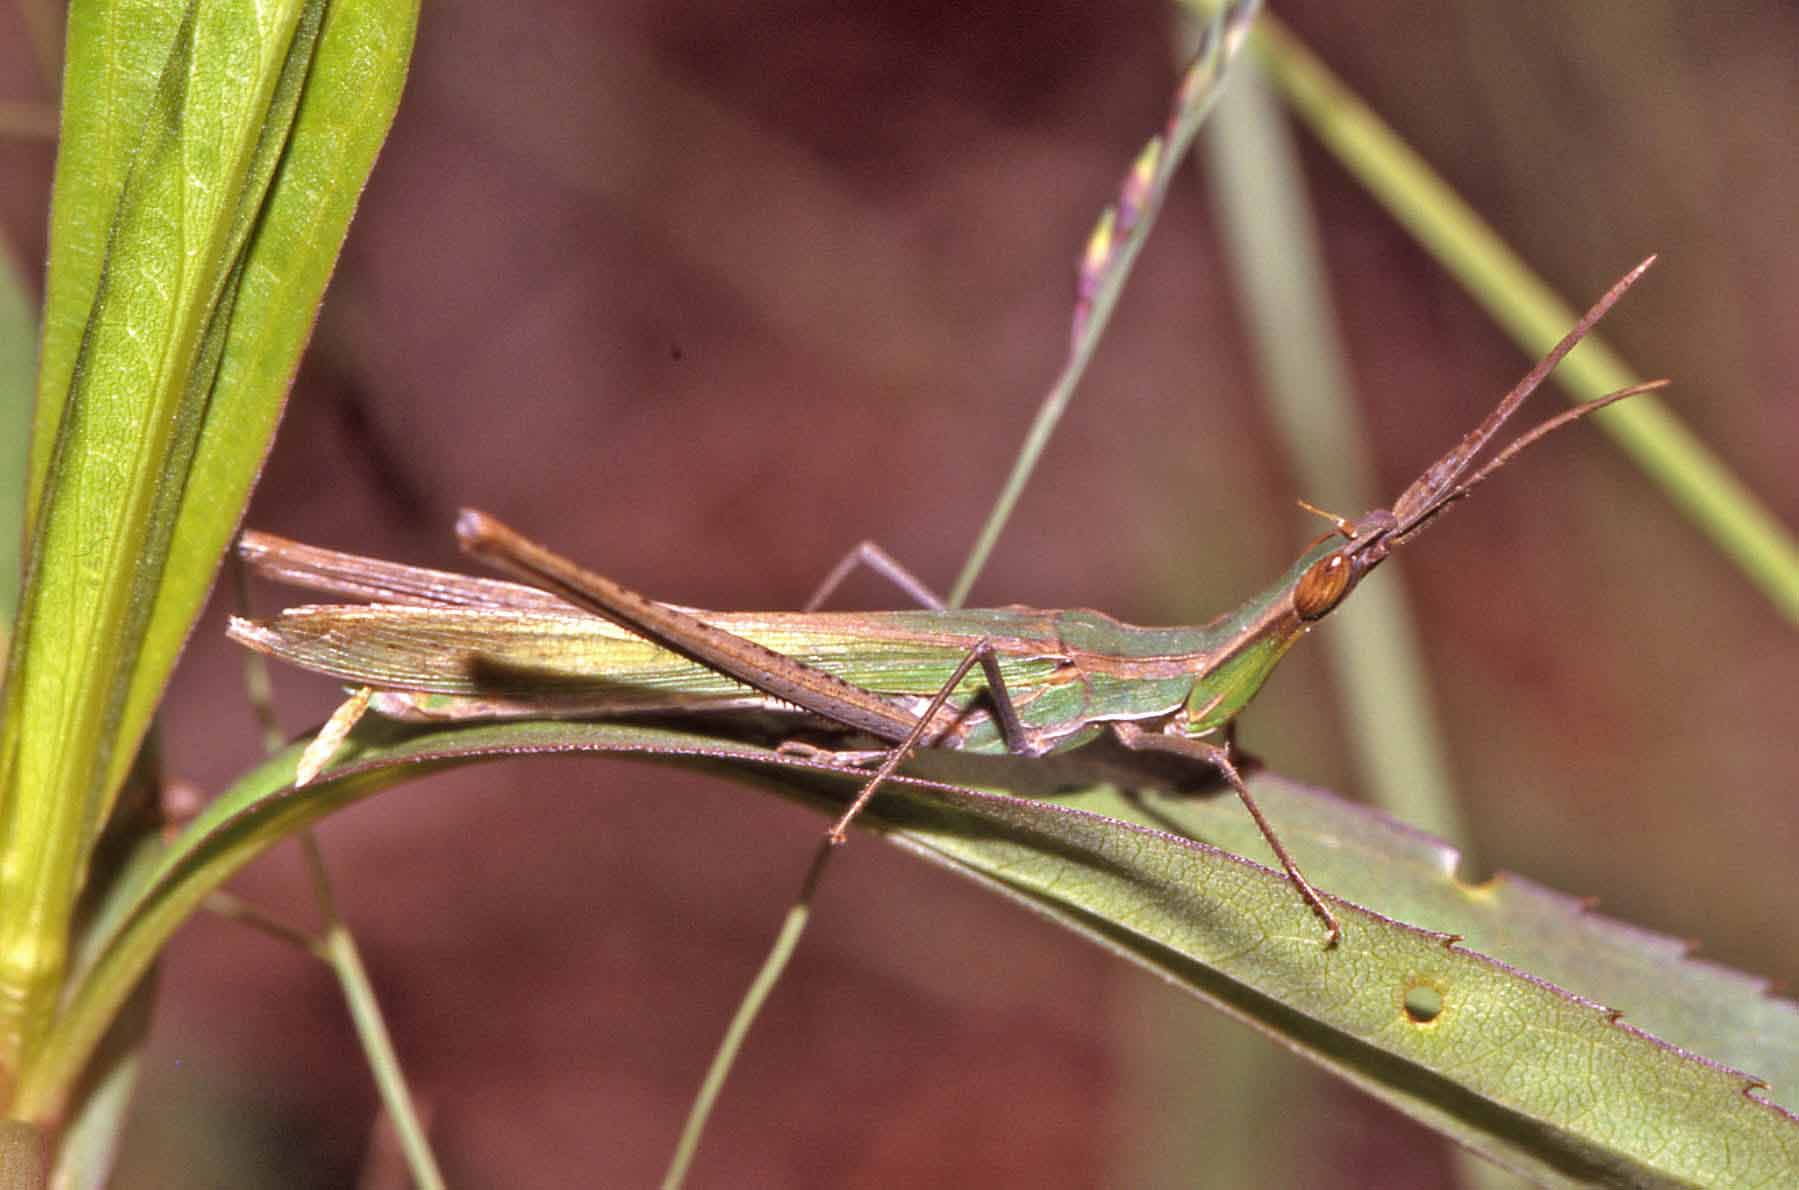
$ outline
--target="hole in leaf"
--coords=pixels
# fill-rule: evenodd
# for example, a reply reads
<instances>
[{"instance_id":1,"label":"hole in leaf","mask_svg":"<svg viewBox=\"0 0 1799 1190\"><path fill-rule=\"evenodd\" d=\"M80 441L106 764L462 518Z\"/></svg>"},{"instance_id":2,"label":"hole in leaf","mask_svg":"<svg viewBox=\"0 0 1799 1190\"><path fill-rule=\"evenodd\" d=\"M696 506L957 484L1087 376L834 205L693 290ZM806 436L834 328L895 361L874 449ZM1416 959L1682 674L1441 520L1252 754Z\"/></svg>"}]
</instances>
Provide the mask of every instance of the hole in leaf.
<instances>
[{"instance_id":1,"label":"hole in leaf","mask_svg":"<svg viewBox=\"0 0 1799 1190\"><path fill-rule=\"evenodd\" d=\"M1441 988L1430 982L1412 981L1406 988L1402 1002L1403 1010L1407 1019L1415 1025L1429 1025L1439 1019L1444 1010L1444 994Z\"/></svg>"}]
</instances>

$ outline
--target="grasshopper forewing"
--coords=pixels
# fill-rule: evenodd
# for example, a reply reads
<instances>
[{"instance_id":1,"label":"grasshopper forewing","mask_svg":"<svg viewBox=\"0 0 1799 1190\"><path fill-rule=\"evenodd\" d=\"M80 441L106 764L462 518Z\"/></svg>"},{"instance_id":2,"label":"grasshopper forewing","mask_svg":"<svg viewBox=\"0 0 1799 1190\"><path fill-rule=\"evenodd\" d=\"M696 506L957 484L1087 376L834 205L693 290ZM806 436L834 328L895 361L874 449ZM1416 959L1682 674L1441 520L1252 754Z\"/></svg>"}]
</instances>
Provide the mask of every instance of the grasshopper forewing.
<instances>
[{"instance_id":1,"label":"grasshopper forewing","mask_svg":"<svg viewBox=\"0 0 1799 1190\"><path fill-rule=\"evenodd\" d=\"M373 606L298 607L264 623L233 619L228 633L248 647L375 690L374 709L403 716L608 715L639 711L798 710L892 746L829 835L835 842L881 783L918 746L1035 756L1074 748L1107 732L1127 748L1175 753L1214 767L1241 798L1302 898L1325 925L1327 946L1341 935L1337 917L1305 878L1237 772L1224 732L1290 646L1332 611L1369 572L1532 442L1617 400L1663 385L1663 380L1632 386L1550 418L1508 444L1470 474L1475 460L1525 399L1652 263L1653 256L1617 282L1471 433L1415 480L1390 507L1339 519L1273 585L1229 614L1201 627L1139 628L1089 610L929 610L870 613L716 613L657 603L529 541L486 514L465 510L457 526L466 551L533 584L525 586L403 567L247 533L242 552L258 568L290 581L380 600Z\"/></svg>"}]
</instances>

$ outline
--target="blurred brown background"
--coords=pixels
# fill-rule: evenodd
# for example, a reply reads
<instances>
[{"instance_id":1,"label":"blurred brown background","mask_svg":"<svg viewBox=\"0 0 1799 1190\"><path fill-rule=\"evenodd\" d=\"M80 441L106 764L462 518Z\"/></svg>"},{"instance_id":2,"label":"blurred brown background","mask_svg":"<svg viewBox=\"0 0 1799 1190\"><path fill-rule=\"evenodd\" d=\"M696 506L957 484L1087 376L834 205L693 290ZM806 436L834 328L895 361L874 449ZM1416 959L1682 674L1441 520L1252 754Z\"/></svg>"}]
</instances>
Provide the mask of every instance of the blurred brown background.
<instances>
[{"instance_id":1,"label":"blurred brown background","mask_svg":"<svg viewBox=\"0 0 1799 1190\"><path fill-rule=\"evenodd\" d=\"M874 536L939 587L951 579L1064 347L1076 252L1173 90L1173 12L1160 4L427 3L410 88L353 230L249 523L323 545L453 567L453 511L480 505L652 595L705 607L792 607L856 539ZM696 1185L1442 1184L1453 1177L1444 1144L1075 938L864 839L835 865L812 933L728 1086L693 1178ZM821 821L757 791L625 762L546 761L488 766L390 792L327 823L322 838L455 1185L643 1185L659 1176L704 1063L800 879ZM1790 982L1799 977L1796 633L1596 432L1566 433L1482 493L1382 581L1408 584L1480 855L1645 926L1702 942L1705 956ZM1790 525L1799 523L1795 222L1799 17L1791 4L1307 3L1278 11L1569 299L1581 306L1648 250L1665 259L1604 332L1641 372L1674 376L1679 414ZM1260 405L1203 186L1179 185L1090 377L975 599L1100 607L1138 622L1203 621L1267 581L1312 533ZM323 967L240 927L202 918L174 943L121 1185L333 1186L354 1178L377 1105L334 984ZM1308 144L1307 164L1353 368L1389 495L1477 419L1527 361L1339 170ZM172 767L214 789L256 758L256 733L216 611L183 662L166 721ZM1356 792L1321 649L1301 648L1243 722L1245 743L1287 774ZM0 194L8 249L39 263L52 146L0 142ZM48 99L10 5L0 12L0 100ZM236 882L243 895L306 913L300 867L283 851ZM329 682L284 672L278 693L295 732L333 703ZM872 582L845 598L891 603Z\"/></svg>"}]
</instances>

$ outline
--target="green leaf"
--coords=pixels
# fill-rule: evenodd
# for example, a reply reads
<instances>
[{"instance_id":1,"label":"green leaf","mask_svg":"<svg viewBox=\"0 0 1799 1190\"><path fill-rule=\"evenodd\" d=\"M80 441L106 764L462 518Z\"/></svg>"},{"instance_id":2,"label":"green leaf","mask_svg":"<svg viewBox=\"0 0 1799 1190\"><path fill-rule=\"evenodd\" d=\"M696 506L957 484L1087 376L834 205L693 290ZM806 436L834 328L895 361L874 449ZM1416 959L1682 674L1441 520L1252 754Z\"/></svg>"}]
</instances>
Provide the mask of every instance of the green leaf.
<instances>
[{"instance_id":1,"label":"green leaf","mask_svg":"<svg viewBox=\"0 0 1799 1190\"><path fill-rule=\"evenodd\" d=\"M31 562L9 666L0 766L0 1072L24 1065L57 997L72 905L93 843L213 578L263 458L354 205L395 109L417 19L416 0L293 0L264 6L233 0L145 8L89 0L71 12L69 94L58 180L33 474Z\"/></svg>"},{"instance_id":2,"label":"green leaf","mask_svg":"<svg viewBox=\"0 0 1799 1190\"><path fill-rule=\"evenodd\" d=\"M62 964L67 924L91 842L110 796L107 780L117 761L124 696L160 571L226 324L216 316L235 289L243 237L266 180L265 119L299 73L289 67L289 49L300 48L302 67L316 30L316 11L300 37L302 6L292 3L261 22L235 10L188 10L161 72L121 196L52 443L33 491L35 517L29 568L8 670L0 817L7 830L0 867L0 1064L11 1068L50 1009ZM220 56L210 70L202 64L201 47Z\"/></svg>"},{"instance_id":3,"label":"green leaf","mask_svg":"<svg viewBox=\"0 0 1799 1190\"><path fill-rule=\"evenodd\" d=\"M1761 999L1760 1045L1791 1054L1799 1023L1793 1005L1762 999L1744 978L1671 955L1668 943L1589 915L1572 902L1510 879L1476 890L1454 884L1449 852L1411 830L1328 795L1265 775L1256 779L1257 794L1316 883L1337 893L1355 889L1380 911L1343 901L1344 943L1325 951L1319 924L1278 872L1171 832L1173 826L1230 846L1260 846L1254 827L1230 797L1119 792L1105 786L1048 801L949 788L914 776L873 803L870 820L895 843L1043 913L1212 1002L1405 1111L1503 1163L1542 1179L1607 1179L1644 1184L1776 1182L1799 1161L1799 1124L1749 1091L1753 1080L1619 1023L1594 993L1683 1000L1692 995L1724 1018ZM412 728L374 720L357 727L345 760L321 783L297 793L287 786L298 749L270 761L226 793L165 852L124 880L89 934L65 1018L21 1094L33 1104L81 1062L99 1029L172 931L204 895L274 842L331 811L413 775L492 756L551 751L620 753L719 767L815 804L839 805L863 777L751 746L640 726L551 722ZM928 754L926 772L1024 788L1046 780L1044 763ZM1403 908L1436 926L1487 940L1511 965L1394 918ZM1668 1018L1694 1049L1736 1031L1677 1011ZM1555 987L1523 957L1567 977ZM1053 779L1093 770L1075 761Z\"/></svg>"},{"instance_id":4,"label":"green leaf","mask_svg":"<svg viewBox=\"0 0 1799 1190\"><path fill-rule=\"evenodd\" d=\"M1375 811L1331 798L1270 775L1256 780L1257 796L1286 839L1305 855L1321 884L1343 898L1377 907L1387 916L1461 937L1465 946L1623 1013L1626 1022L1716 1062L1748 1071L1773 1086L1767 1098L1799 1111L1799 1005L1770 996L1768 981L1686 957L1690 944L1605 918L1583 900L1504 872L1479 885L1456 880L1457 851L1439 840ZM1129 801L1106 794L1080 804L1197 835L1232 852L1273 860L1259 832L1230 803L1150 793Z\"/></svg>"},{"instance_id":5,"label":"green leaf","mask_svg":"<svg viewBox=\"0 0 1799 1190\"><path fill-rule=\"evenodd\" d=\"M244 272L213 393L208 406L121 730L126 739L139 738L209 592L274 436L285 400L355 208L396 111L416 29L418 0L333 0L327 9L292 131L248 245Z\"/></svg>"},{"instance_id":6,"label":"green leaf","mask_svg":"<svg viewBox=\"0 0 1799 1190\"><path fill-rule=\"evenodd\" d=\"M119 199L88 318L37 495L29 568L7 675L3 855L0 864L0 1065L13 1066L51 1010L63 959L67 925L91 844L136 741L121 735L127 690L162 570L240 274L242 248L286 132L317 30L318 6L295 2L258 14L230 4L188 9L158 81Z\"/></svg>"},{"instance_id":7,"label":"green leaf","mask_svg":"<svg viewBox=\"0 0 1799 1190\"><path fill-rule=\"evenodd\" d=\"M76 0L70 5L59 146L50 215L49 254L26 524L34 523L81 343L86 328L124 180L185 6L168 0Z\"/></svg>"}]
</instances>

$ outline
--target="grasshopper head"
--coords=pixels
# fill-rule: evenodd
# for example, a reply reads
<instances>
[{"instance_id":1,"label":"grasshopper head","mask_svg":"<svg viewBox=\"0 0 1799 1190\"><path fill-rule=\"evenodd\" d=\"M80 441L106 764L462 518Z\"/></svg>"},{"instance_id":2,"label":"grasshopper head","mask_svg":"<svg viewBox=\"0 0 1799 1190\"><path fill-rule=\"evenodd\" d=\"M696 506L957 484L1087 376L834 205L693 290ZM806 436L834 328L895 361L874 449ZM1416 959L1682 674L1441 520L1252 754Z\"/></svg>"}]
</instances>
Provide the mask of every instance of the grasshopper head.
<instances>
[{"instance_id":1,"label":"grasshopper head","mask_svg":"<svg viewBox=\"0 0 1799 1190\"><path fill-rule=\"evenodd\" d=\"M1361 580L1402 543L1411 540L1453 503L1468 495L1476 486L1535 441L1614 402L1666 385L1666 379L1630 386L1552 417L1514 440L1471 474L1464 477L1474 460L1514 412L1655 260L1652 255L1618 281L1580 320L1566 337L1515 386L1480 425L1414 481L1389 509L1374 509L1355 521L1335 517L1336 531L1346 539L1344 545L1319 559L1303 574L1294 590L1293 606L1301 620L1317 621L1336 607Z\"/></svg>"}]
</instances>

